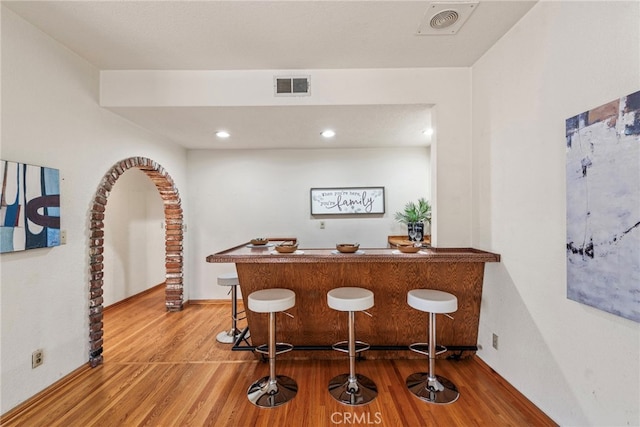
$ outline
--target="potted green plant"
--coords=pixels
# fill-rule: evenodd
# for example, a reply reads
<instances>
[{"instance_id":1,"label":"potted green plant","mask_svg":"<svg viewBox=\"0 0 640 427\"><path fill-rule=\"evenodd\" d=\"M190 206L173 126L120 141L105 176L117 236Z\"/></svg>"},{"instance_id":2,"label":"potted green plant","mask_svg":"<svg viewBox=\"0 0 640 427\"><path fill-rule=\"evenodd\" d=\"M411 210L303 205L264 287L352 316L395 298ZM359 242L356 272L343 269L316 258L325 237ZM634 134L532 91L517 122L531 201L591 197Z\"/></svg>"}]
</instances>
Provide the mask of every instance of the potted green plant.
<instances>
[{"instance_id":1,"label":"potted green plant","mask_svg":"<svg viewBox=\"0 0 640 427\"><path fill-rule=\"evenodd\" d=\"M412 241L422 241L424 236L424 222L431 223L431 204L424 198L420 198L417 203L415 202L409 202L405 205L404 210L395 213L395 220L401 223L407 224L409 239Z\"/></svg>"}]
</instances>

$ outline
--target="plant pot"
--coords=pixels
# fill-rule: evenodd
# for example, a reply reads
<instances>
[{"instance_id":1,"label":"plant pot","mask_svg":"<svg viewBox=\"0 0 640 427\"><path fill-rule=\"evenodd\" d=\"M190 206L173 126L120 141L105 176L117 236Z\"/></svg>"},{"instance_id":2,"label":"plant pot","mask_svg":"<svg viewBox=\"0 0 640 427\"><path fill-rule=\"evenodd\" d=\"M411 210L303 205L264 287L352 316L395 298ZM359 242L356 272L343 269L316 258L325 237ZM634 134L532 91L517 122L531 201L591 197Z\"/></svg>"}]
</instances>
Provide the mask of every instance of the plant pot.
<instances>
[{"instance_id":1,"label":"plant pot","mask_svg":"<svg viewBox=\"0 0 640 427\"><path fill-rule=\"evenodd\" d=\"M423 241L424 235L424 223L422 222L417 222L413 223L407 223L409 240L412 241L419 242ZM412 236L412 231L415 232L415 236Z\"/></svg>"}]
</instances>

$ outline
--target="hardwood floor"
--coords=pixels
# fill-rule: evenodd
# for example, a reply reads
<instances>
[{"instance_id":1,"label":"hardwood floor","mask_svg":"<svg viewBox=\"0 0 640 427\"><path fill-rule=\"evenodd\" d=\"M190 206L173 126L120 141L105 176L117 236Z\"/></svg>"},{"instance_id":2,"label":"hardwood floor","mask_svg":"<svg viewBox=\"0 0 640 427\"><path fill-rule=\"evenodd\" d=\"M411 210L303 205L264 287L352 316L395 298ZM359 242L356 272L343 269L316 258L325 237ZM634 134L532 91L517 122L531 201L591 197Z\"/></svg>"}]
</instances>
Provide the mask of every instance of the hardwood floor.
<instances>
[{"instance_id":1,"label":"hardwood floor","mask_svg":"<svg viewBox=\"0 0 640 427\"><path fill-rule=\"evenodd\" d=\"M327 384L332 377L348 371L348 360L278 360L276 367L278 373L295 378L299 388L297 396L288 404L272 409L261 409L252 405L246 397L247 388L255 380L268 374L269 366L245 351L232 352L229 345L217 343L215 334L230 327L229 304L187 304L182 312L165 312L162 287L105 310L104 320L105 341L104 364L96 368L82 369L4 416L0 422L2 426L235 426L386 426L551 426L556 424L477 358L456 361L437 360L437 372L453 381L460 389L460 399L451 405L433 405L421 401L407 391L404 379L412 373L426 370L427 360L362 360L357 363L357 371L375 380L379 391L377 399L365 406L349 407L334 401L327 392Z\"/></svg>"}]
</instances>

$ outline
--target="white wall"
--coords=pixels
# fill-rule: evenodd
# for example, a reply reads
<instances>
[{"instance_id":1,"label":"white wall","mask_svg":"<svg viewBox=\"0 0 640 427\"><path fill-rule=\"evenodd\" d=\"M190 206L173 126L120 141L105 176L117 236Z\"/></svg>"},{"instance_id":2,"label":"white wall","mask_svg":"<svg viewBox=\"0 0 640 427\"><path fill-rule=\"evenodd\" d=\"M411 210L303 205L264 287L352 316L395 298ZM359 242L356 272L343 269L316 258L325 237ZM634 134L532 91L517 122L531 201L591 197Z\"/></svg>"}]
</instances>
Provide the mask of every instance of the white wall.
<instances>
[{"instance_id":1,"label":"white wall","mask_svg":"<svg viewBox=\"0 0 640 427\"><path fill-rule=\"evenodd\" d=\"M107 306L148 289L165 281L165 239L163 202L153 182L141 171L134 168L127 171L119 178L109 195L104 222L104 280L103 291L104 305Z\"/></svg>"},{"instance_id":2,"label":"white wall","mask_svg":"<svg viewBox=\"0 0 640 427\"><path fill-rule=\"evenodd\" d=\"M1 267L0 305L1 309L1 413L5 412L87 362L89 335L88 325L89 301L88 243L89 213L93 196L104 174L119 160L133 156L143 156L153 159L163 166L176 182L186 210L186 156L185 151L155 137L98 106L98 70L2 6L2 21L2 147L1 158L10 160L58 168L61 176L61 222L68 235L68 243L63 246L0 255ZM39 348L44 349L44 366L31 370L31 352Z\"/></svg>"},{"instance_id":3,"label":"white wall","mask_svg":"<svg viewBox=\"0 0 640 427\"><path fill-rule=\"evenodd\" d=\"M193 282L190 288L190 299L213 299L228 298L226 290L216 285L215 279L220 273L233 271L234 265L205 263L206 256L259 236L276 237L298 237L301 248L329 248L342 241L358 241L362 247L386 247L388 235L406 235L406 226L393 221L394 213L403 208L406 202L423 197L430 199L431 172L429 148L398 149L256 150L188 151L188 182L192 195L189 233L193 247L190 268L193 273ZM385 186L386 214L377 216L327 216L315 217L310 214L309 190L315 187ZM320 221L325 221L325 229L320 229Z\"/></svg>"},{"instance_id":4,"label":"white wall","mask_svg":"<svg viewBox=\"0 0 640 427\"><path fill-rule=\"evenodd\" d=\"M313 97L274 97L272 91L273 75L288 73L282 70L246 70L218 71L106 70L101 72L101 105L110 108L185 106L229 106L332 105L421 104L432 105L432 123L435 129L431 153L433 166L432 173L438 178L432 180L433 224L432 237L435 245L442 247L468 247L471 243L471 81L469 68L435 68L431 69L374 69L298 70L296 72L311 75L314 87Z\"/></svg>"},{"instance_id":5,"label":"white wall","mask_svg":"<svg viewBox=\"0 0 640 427\"><path fill-rule=\"evenodd\" d=\"M501 264L487 264L482 305L479 340L483 348L479 356L561 425L597 426L640 425L640 324L566 299L565 229L565 119L640 89L640 2L568 2L540 2L501 40L473 66L473 114L474 246L492 250L503 255ZM491 333L499 335L499 350L491 347Z\"/></svg>"}]
</instances>

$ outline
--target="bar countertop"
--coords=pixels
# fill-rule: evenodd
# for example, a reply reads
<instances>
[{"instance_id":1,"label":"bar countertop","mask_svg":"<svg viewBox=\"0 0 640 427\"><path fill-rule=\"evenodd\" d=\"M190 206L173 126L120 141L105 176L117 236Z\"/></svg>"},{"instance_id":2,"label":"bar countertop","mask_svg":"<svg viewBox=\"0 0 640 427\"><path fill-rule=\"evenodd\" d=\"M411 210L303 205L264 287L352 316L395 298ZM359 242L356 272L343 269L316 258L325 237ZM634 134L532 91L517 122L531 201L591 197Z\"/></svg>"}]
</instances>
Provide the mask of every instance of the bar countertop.
<instances>
[{"instance_id":1,"label":"bar countertop","mask_svg":"<svg viewBox=\"0 0 640 427\"><path fill-rule=\"evenodd\" d=\"M253 247L247 242L232 248L221 251L206 257L206 261L210 263L315 263L319 262L328 263L383 263L387 262L401 263L464 262L499 262L501 255L472 248L447 248L443 249L429 248L422 248L419 253L411 254L402 253L392 248L361 248L356 254L348 254L338 253L333 249L305 248L301 247L295 254L281 254L276 252L272 246L266 247Z\"/></svg>"}]
</instances>

